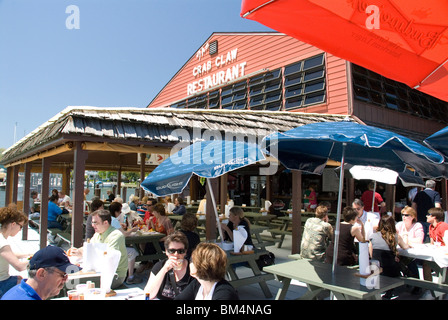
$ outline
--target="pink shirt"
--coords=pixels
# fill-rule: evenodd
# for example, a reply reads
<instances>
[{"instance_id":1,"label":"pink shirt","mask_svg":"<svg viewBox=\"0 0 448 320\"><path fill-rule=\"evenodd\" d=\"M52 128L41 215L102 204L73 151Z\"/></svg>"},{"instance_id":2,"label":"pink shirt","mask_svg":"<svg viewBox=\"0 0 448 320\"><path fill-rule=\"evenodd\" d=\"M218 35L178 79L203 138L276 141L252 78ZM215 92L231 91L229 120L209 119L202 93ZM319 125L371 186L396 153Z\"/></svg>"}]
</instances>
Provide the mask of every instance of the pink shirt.
<instances>
[{"instance_id":1,"label":"pink shirt","mask_svg":"<svg viewBox=\"0 0 448 320\"><path fill-rule=\"evenodd\" d=\"M404 242L410 245L415 244L422 244L424 239L424 233L422 225L418 222L414 223L409 231L407 230L403 221L401 221L396 224L396 230L398 234L402 237Z\"/></svg>"}]
</instances>

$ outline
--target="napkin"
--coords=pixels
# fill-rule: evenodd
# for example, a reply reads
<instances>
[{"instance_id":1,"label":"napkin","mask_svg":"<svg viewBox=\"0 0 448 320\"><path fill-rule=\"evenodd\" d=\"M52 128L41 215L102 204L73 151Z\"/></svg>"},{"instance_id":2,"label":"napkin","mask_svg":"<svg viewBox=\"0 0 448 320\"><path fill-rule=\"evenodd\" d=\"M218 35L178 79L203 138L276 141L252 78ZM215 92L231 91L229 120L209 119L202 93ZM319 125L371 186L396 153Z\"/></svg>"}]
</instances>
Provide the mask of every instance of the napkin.
<instances>
[{"instance_id":1,"label":"napkin","mask_svg":"<svg viewBox=\"0 0 448 320\"><path fill-rule=\"evenodd\" d=\"M228 218L229 216L230 209L229 205L225 205L225 217Z\"/></svg>"},{"instance_id":2,"label":"napkin","mask_svg":"<svg viewBox=\"0 0 448 320\"><path fill-rule=\"evenodd\" d=\"M100 288L103 293L109 293L111 290L111 285L116 272L121 255L120 251L114 249L108 248L101 256L102 264L100 280Z\"/></svg>"},{"instance_id":3,"label":"napkin","mask_svg":"<svg viewBox=\"0 0 448 320\"><path fill-rule=\"evenodd\" d=\"M265 208L268 212L269 210L269 209L272 204L269 200L265 200Z\"/></svg>"},{"instance_id":4,"label":"napkin","mask_svg":"<svg viewBox=\"0 0 448 320\"><path fill-rule=\"evenodd\" d=\"M102 255L107 249L107 244L103 243L90 243L84 242L83 249L83 269L86 271L92 271L99 272L101 271L102 263L101 259Z\"/></svg>"},{"instance_id":5,"label":"napkin","mask_svg":"<svg viewBox=\"0 0 448 320\"><path fill-rule=\"evenodd\" d=\"M234 251L235 253L239 253L245 242L248 236L247 232L243 226L238 226L236 230L233 230Z\"/></svg>"},{"instance_id":6,"label":"napkin","mask_svg":"<svg viewBox=\"0 0 448 320\"><path fill-rule=\"evenodd\" d=\"M359 273L362 275L368 275L372 272L370 272L369 251L369 243L367 242L360 242L359 245ZM361 285L366 286L366 279L362 277L360 277L360 281Z\"/></svg>"}]
</instances>

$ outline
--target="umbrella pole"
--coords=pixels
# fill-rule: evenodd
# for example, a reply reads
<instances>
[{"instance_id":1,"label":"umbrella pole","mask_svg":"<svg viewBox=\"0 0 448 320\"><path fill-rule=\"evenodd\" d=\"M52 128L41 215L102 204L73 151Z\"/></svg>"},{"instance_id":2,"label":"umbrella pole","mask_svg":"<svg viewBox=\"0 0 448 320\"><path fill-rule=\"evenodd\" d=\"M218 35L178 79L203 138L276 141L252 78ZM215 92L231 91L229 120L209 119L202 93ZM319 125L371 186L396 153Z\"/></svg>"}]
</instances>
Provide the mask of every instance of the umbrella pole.
<instances>
[{"instance_id":1,"label":"umbrella pole","mask_svg":"<svg viewBox=\"0 0 448 320\"><path fill-rule=\"evenodd\" d=\"M374 186L373 190L372 201L371 211L373 214L374 210L375 197L376 187L376 180L374 180Z\"/></svg>"},{"instance_id":2,"label":"umbrella pole","mask_svg":"<svg viewBox=\"0 0 448 320\"><path fill-rule=\"evenodd\" d=\"M342 153L340 171L339 192L338 196L337 217L334 236L334 249L333 253L332 274L334 275L335 270L337 263L338 251L339 239L340 227L341 215L342 195L343 191L344 173L345 150L347 144L343 142L342 147Z\"/></svg>"},{"instance_id":3,"label":"umbrella pole","mask_svg":"<svg viewBox=\"0 0 448 320\"><path fill-rule=\"evenodd\" d=\"M216 201L213 192L209 177L205 180L207 180L208 187L210 191L210 194L213 205L215 216L219 233L221 240L221 242L224 242L224 240L221 225L219 220L219 216L217 210Z\"/></svg>"}]
</instances>

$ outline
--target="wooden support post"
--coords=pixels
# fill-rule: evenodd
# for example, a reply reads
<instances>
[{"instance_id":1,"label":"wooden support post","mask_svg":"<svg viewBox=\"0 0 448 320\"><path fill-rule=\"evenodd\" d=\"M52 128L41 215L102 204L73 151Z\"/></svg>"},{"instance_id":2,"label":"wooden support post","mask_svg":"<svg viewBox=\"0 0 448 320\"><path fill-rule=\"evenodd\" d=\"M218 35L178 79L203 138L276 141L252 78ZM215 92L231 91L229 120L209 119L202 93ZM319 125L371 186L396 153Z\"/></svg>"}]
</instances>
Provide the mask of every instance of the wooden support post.
<instances>
[{"instance_id":1,"label":"wooden support post","mask_svg":"<svg viewBox=\"0 0 448 320\"><path fill-rule=\"evenodd\" d=\"M31 169L32 165L28 162L29 163L25 163L24 174L24 180L23 201L23 211L27 217L30 211L30 196L31 174ZM22 230L22 240L27 240L28 238L28 229L26 225Z\"/></svg>"},{"instance_id":2,"label":"wooden support post","mask_svg":"<svg viewBox=\"0 0 448 320\"><path fill-rule=\"evenodd\" d=\"M228 174L224 174L219 178L220 180L220 193L219 191L220 197L218 201L217 199L217 204L220 204L220 210L221 214L225 214L225 206L227 203L228 180Z\"/></svg>"},{"instance_id":3,"label":"wooden support post","mask_svg":"<svg viewBox=\"0 0 448 320\"><path fill-rule=\"evenodd\" d=\"M302 236L301 218L302 198L302 171L292 170L292 206L293 210L292 227L292 244L291 253L293 254L300 253L301 240Z\"/></svg>"},{"instance_id":4,"label":"wooden support post","mask_svg":"<svg viewBox=\"0 0 448 320\"><path fill-rule=\"evenodd\" d=\"M74 152L73 193L72 227L71 234L71 238L72 246L76 247L80 247L83 245L84 237L83 231L84 213L84 197L85 163L87 159L88 155L87 151L82 149L81 143L76 143L74 150Z\"/></svg>"},{"instance_id":5,"label":"wooden support post","mask_svg":"<svg viewBox=\"0 0 448 320\"><path fill-rule=\"evenodd\" d=\"M48 158L42 158L42 181L41 200L40 223L39 229L40 237L40 249L45 248L47 245L48 217L48 203L49 199L50 179L50 171L52 159Z\"/></svg>"},{"instance_id":6,"label":"wooden support post","mask_svg":"<svg viewBox=\"0 0 448 320\"><path fill-rule=\"evenodd\" d=\"M146 154L144 153L140 153L140 184L144 181L145 177L145 168ZM143 189L140 187L139 194L139 198L141 201L144 195Z\"/></svg>"}]
</instances>

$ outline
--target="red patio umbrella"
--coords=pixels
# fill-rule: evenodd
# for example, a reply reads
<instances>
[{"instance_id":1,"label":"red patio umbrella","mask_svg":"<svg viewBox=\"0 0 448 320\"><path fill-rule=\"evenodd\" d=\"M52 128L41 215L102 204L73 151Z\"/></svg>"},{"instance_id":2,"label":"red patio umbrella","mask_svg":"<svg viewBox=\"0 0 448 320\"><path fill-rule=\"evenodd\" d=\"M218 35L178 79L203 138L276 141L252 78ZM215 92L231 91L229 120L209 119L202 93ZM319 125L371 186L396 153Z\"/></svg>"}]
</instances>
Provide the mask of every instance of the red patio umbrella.
<instances>
[{"instance_id":1,"label":"red patio umbrella","mask_svg":"<svg viewBox=\"0 0 448 320\"><path fill-rule=\"evenodd\" d=\"M406 84L411 87L448 102L448 1L444 0L280 0L242 0L241 16L261 23L275 30L289 35L339 57L369 69L386 77Z\"/></svg>"}]
</instances>

